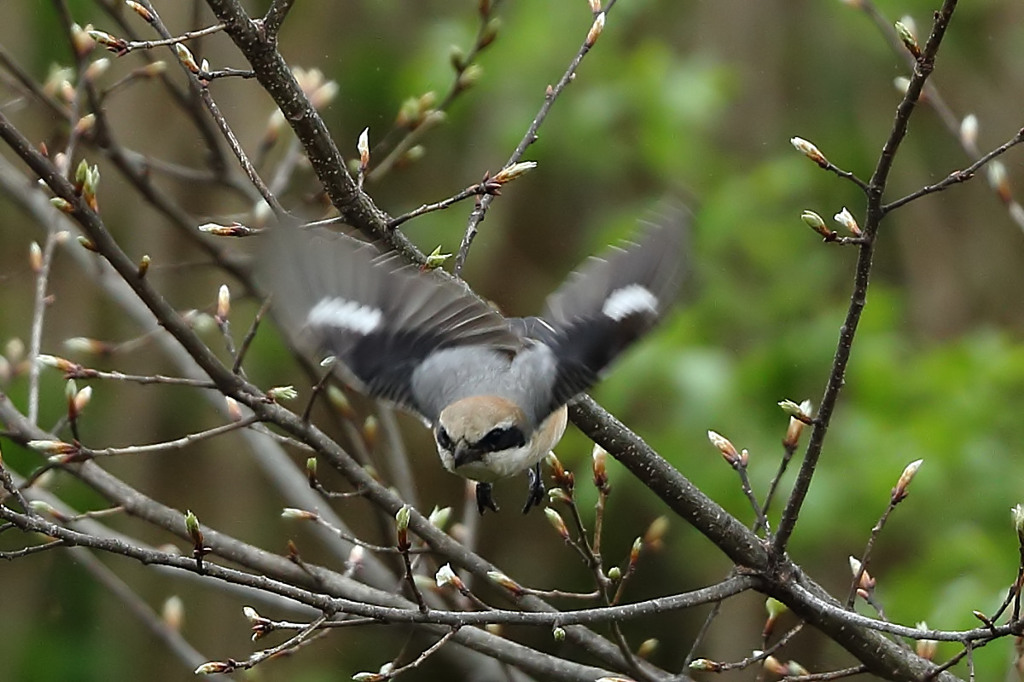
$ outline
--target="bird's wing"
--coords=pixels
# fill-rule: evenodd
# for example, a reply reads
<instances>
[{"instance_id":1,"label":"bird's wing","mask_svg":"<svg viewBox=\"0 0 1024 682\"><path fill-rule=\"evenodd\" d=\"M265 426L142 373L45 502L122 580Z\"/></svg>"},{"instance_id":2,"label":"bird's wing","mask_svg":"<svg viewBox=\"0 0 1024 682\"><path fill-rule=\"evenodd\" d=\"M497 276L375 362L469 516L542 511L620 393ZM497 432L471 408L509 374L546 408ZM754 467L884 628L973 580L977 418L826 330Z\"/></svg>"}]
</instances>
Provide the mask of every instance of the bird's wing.
<instances>
[{"instance_id":1,"label":"bird's wing","mask_svg":"<svg viewBox=\"0 0 1024 682\"><path fill-rule=\"evenodd\" d=\"M539 420L594 384L609 365L622 351L648 331L661 319L676 299L683 275L683 253L688 215L681 207L648 226L637 241L613 249L602 258L591 258L548 298L545 311L540 319L530 318L519 324L528 336L546 345L554 356L554 375L549 396L538 396L539 403L535 405L535 418ZM534 354L546 363L551 361L543 354Z\"/></svg>"},{"instance_id":2,"label":"bird's wing","mask_svg":"<svg viewBox=\"0 0 1024 682\"><path fill-rule=\"evenodd\" d=\"M475 297L460 283L403 263L395 254L382 254L373 246L342 234L292 228L272 230L261 263L270 280L276 311L292 335L308 337L319 349L335 356L363 391L372 396L389 399L431 421L437 418L437 400L414 395L412 375L430 356L444 350L465 347L484 347L495 353L506 352L512 354L522 347L522 340L511 331L504 317Z\"/></svg>"}]
</instances>

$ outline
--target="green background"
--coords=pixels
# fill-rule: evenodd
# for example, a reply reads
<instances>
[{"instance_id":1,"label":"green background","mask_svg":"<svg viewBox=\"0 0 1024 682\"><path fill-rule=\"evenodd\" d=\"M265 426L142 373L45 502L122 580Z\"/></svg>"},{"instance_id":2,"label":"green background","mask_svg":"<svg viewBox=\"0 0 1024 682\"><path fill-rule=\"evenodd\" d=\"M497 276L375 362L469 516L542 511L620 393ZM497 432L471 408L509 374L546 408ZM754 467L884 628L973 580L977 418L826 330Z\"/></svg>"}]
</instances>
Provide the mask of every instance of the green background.
<instances>
[{"instance_id":1,"label":"green background","mask_svg":"<svg viewBox=\"0 0 1024 682\"><path fill-rule=\"evenodd\" d=\"M689 283L680 310L620 363L592 394L713 498L746 522L753 519L735 475L705 439L710 428L750 451L751 481L762 494L778 465L787 420L775 404L780 398L820 400L850 292L855 249L822 243L798 218L808 208L828 218L845 206L862 220L864 200L855 186L819 169L789 146L793 135L813 140L836 164L867 178L888 131L900 96L892 82L907 70L862 12L838 1L619 0L602 34L524 157L539 167L503 190L483 224L464 276L509 314L533 314L574 264L634 230L638 219L665 197L685 201L694 210ZM1022 445L1024 236L981 177L892 213L880 230L874 278L833 426L790 549L793 557L836 596L849 589L848 555L859 555L904 465L923 457L924 465L878 542L871 570L889 619L950 629L974 627L972 608L991 613L1016 575L1018 550L1008 510L1024 500ZM499 170L582 41L592 20L584 0L511 0L501 4L499 38L481 57L482 77L449 108L446 122L423 137L425 157L366 188L392 216L443 198ZM343 153L354 156L357 135L368 125L372 149L385 138L403 100L450 86L449 48L473 44L476 2L340 2L298 1L281 34L281 51L292 66L317 67L339 84L339 96L322 112ZM22 680L190 679L191 672L159 644L66 553L55 551L0 565L0 678ZM301 527L278 517L284 503L252 464L240 439L229 437L181 451L105 462L104 466L153 496L247 541L281 552L293 538L309 560L332 562ZM934 83L957 115L978 115L982 150L997 146L1020 129L1024 80L1024 5L1015 0L961 3L937 62ZM104 175L99 197L107 225L130 254L154 256L153 280L176 307L211 310L223 277L129 189L97 151L85 150ZM98 447L155 442L221 423L208 405L186 389L98 384L81 426L85 443ZM539 515L519 516L520 481L497 486L504 513L483 518L479 551L525 585L589 591L588 572ZM173 594L185 600L184 636L210 659L243 658L253 649L241 610L248 598L162 574L120 558L102 560L156 609ZM155 83L141 82L107 100L124 145L179 163L199 167L205 153L192 128ZM287 659L261 665L253 679L315 682L375 669L400 652L409 634L398 627L340 631ZM65 256L57 255L42 351L69 356L60 343L73 335L120 341L140 332ZM730 564L710 543L679 519L672 519L661 552L645 556L628 598L639 599L691 589L722 578ZM14 203L0 196L0 341L28 338L34 282L27 262L28 244L44 234ZM921 107L895 164L888 199L937 181L971 162L928 106ZM37 79L70 57L50 3L6 1L0 7L0 44ZM634 537L666 510L616 463L609 463L612 486L604 548L609 564L623 560ZM750 594L729 602L698 655L718 660L738 660L760 646L764 602ZM253 80L216 81L210 89L248 150L256 149L273 106ZM413 419L403 419L422 506L462 506L463 484L439 468L429 436ZM706 613L696 609L627 624L629 640L660 639L653 662L678 669ZM251 203L213 183L185 183L157 179L200 222L247 218ZM425 250L456 251L471 202L405 224L404 232ZM262 387L302 381L268 326L258 336L247 372ZM782 654L817 672L852 664L842 650L806 630ZM0 83L5 111L34 139L51 139L56 121ZM91 366L135 372L175 372L152 344L108 359L74 356ZM590 444L572 427L556 452L576 473L586 510L595 497L587 473ZM1013 660L1009 639L977 652L980 679L1001 679ZM52 425L63 413L63 383L55 371L45 371L41 425ZM217 35L196 49L214 68L246 66L225 37ZM923 39L934 4L909 0L878 3L888 18L911 14ZM311 173L300 169L285 202L316 214ZM52 489L81 509L103 506L94 494L58 475ZM473 677L441 656L405 680ZM156 3L172 32L194 27L188 3ZM69 2L76 21L116 33L111 21L90 2ZM336 505L372 541L384 541L359 502ZM39 462L35 456L3 439L4 460L23 475ZM259 303L238 295L231 315L238 336ZM172 539L123 518L112 524L157 545ZM537 647L568 653L544 631L509 630ZM110 84L143 62L135 54L116 61L99 82ZM1021 188L1021 151L1005 156L1013 187ZM24 408L27 383L22 375L3 387ZM9 532L0 537L3 549L18 548L23 539ZM746 671L722 679L753 679ZM413 637L410 652L428 644Z\"/></svg>"}]
</instances>

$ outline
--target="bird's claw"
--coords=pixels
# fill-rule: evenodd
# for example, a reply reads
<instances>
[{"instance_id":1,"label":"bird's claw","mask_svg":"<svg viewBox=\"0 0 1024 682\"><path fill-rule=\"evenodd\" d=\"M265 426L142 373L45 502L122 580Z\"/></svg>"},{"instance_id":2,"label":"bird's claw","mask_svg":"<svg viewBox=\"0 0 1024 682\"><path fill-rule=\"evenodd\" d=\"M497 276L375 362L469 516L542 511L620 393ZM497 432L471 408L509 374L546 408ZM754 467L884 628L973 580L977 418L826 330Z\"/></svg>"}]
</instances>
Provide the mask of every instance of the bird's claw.
<instances>
[{"instance_id":1,"label":"bird's claw","mask_svg":"<svg viewBox=\"0 0 1024 682\"><path fill-rule=\"evenodd\" d=\"M475 490L476 500L478 508L479 514L483 515L486 509L490 509L495 512L500 511L494 500L492 493L493 488L491 483L477 482Z\"/></svg>"},{"instance_id":2,"label":"bird's claw","mask_svg":"<svg viewBox=\"0 0 1024 682\"><path fill-rule=\"evenodd\" d=\"M522 511L524 514L528 513L533 506L539 506L543 500L546 492L541 476L539 463L528 469L528 496Z\"/></svg>"}]
</instances>

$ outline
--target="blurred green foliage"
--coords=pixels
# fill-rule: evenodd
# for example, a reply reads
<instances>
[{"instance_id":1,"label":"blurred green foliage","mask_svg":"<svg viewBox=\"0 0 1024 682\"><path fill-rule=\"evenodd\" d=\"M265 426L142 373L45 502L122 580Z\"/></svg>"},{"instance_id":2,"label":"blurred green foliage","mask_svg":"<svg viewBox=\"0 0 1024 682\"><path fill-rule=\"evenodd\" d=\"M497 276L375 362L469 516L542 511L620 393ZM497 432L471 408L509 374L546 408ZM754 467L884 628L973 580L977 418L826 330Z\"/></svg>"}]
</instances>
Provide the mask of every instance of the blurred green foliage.
<instances>
[{"instance_id":1,"label":"blurred green foliage","mask_svg":"<svg viewBox=\"0 0 1024 682\"><path fill-rule=\"evenodd\" d=\"M887 134L899 96L891 84L906 68L864 16L841 2L619 0L602 36L525 155L540 167L507 187L487 216L466 279L512 314L532 313L575 262L634 230L637 218L664 196L685 200L695 211L686 304L658 333L630 354L595 391L595 396L731 513L753 520L734 474L705 439L712 428L750 451L752 481L762 494L778 467L787 420L775 404L782 398L819 401L849 298L855 250L824 244L798 220L805 208L829 217L846 205L856 216L864 204L854 186L823 172L789 147L794 134L813 140L835 163L866 178ZM848 555L859 555L904 465L921 457L926 462L880 539L870 568L890 619L951 629L975 626L971 609L992 612L1016 574L1018 554L1008 509L1024 499L1021 455L1024 438L1024 317L1017 292L1024 290L1024 239L980 179L893 213L880 234L876 271L843 394L790 552L812 576L841 598L849 587ZM451 86L450 46L469 47L476 33L475 2L296 2L280 41L291 64L322 69L341 91L325 115L341 149L353 155L358 132L369 125L372 147L384 139L403 100ZM479 58L484 77L450 107L445 124L424 136L425 157L367 189L393 215L452 194L501 167L585 35L591 20L585 1L522 0L502 3L499 39ZM17 680L187 679L187 672L66 555L50 552L3 566L0 659ZM243 539L280 550L302 531L277 518L282 503L230 438L163 457L110 462L108 468L172 506L190 509ZM978 114L984 150L1019 130L1024 74L1024 6L1015 0L962 3L937 64L935 82L957 115ZM154 276L177 306L210 309L222 276L205 268L175 267L198 257L102 163L104 217L132 252L155 256ZM99 446L158 441L217 423L214 415L184 390L102 385L83 424L86 440ZM537 515L518 517L519 482L498 486L504 513L486 517L480 551L520 581L540 587L589 590L587 572ZM186 600L186 637L210 658L244 657L251 649L239 599L104 556L103 560L157 608L172 593ZM42 350L58 354L70 335L121 341L139 330L60 256ZM159 99L156 85L143 83L110 101L125 144L179 163L199 164L205 153L182 116ZM264 665L254 679L327 680L378 667L400 650L406 632L341 632L290 659ZM690 589L725 575L729 563L693 530L674 518L662 552L645 558L631 599ZM43 232L0 197L0 340L28 337L33 283L24 255ZM0 9L0 44L37 78L69 58L50 4L6 2ZM926 105L916 115L894 171L891 198L937 180L968 161ZM664 512L656 499L613 463L605 558L617 564L649 522ZM752 596L727 609L699 655L722 660L740 658L758 647L764 607ZM271 109L254 82L215 83L212 90L246 147L256 147ZM631 641L661 637L655 663L678 667L705 614L684 612L626 625ZM411 419L406 422L423 504L460 507L463 486L438 468L428 436ZM470 208L467 204L408 223L404 230L425 249L456 250ZM198 217L225 217L249 207L218 187L181 185L159 178ZM299 382L269 327L254 346L249 375L263 386ZM844 654L806 631L786 655L817 671L849 664ZM589 443L571 429L558 452L577 472L582 499L595 499L588 478ZM126 371L172 371L151 348L130 355L85 361ZM1003 640L975 654L979 680L1002 677L1011 655ZM47 123L3 85L12 116L33 135L48 136ZM934 2L879 2L886 16L913 15L923 36ZM53 424L63 411L61 381L46 372L41 424ZM216 66L244 66L224 37L214 37L196 49ZM85 0L69 3L76 20L115 32L108 17ZM156 2L173 31L191 28L189 3ZM25 474L38 460L3 439L5 461ZM60 477L55 488L85 509L101 502ZM453 675L438 658L405 679ZM239 299L232 313L240 332L258 305ZM142 63L130 57L114 62L108 84ZM1015 188L1022 188L1021 152L1006 157ZM534 645L555 649L546 632L514 632ZM21 377L3 389L23 406L27 387Z\"/></svg>"}]
</instances>

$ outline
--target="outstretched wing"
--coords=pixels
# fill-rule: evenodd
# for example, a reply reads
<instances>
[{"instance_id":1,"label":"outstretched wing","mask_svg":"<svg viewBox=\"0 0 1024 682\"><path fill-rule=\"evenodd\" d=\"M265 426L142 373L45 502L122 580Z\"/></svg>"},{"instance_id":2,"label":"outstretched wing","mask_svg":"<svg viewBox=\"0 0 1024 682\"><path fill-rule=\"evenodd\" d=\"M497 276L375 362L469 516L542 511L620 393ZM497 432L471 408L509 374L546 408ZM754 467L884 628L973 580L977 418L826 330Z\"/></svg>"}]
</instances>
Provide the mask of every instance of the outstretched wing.
<instances>
[{"instance_id":1,"label":"outstretched wing","mask_svg":"<svg viewBox=\"0 0 1024 682\"><path fill-rule=\"evenodd\" d=\"M382 254L373 246L342 234L291 228L272 231L261 264L271 283L275 309L292 334L305 337L321 350L333 354L362 391L372 396L389 399L431 421L437 418L436 406L445 396L415 397L412 384L413 373L428 357L440 351L469 345L512 354L522 347L522 341L511 330L503 317L471 294L462 284L403 263L395 254Z\"/></svg>"},{"instance_id":2,"label":"outstretched wing","mask_svg":"<svg viewBox=\"0 0 1024 682\"><path fill-rule=\"evenodd\" d=\"M683 274L683 251L688 214L681 208L649 225L637 241L612 250L602 258L591 258L548 298L545 311L540 319L528 318L519 324L526 335L544 343L553 353L555 370L549 400L535 406L539 420L597 382L602 373L619 354L653 327L676 300Z\"/></svg>"}]
</instances>

